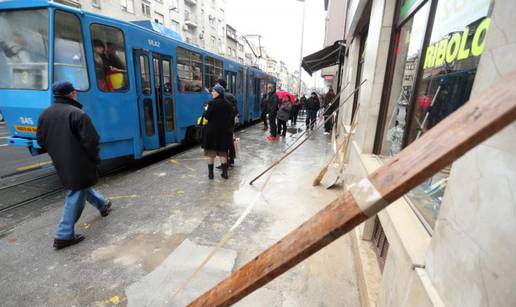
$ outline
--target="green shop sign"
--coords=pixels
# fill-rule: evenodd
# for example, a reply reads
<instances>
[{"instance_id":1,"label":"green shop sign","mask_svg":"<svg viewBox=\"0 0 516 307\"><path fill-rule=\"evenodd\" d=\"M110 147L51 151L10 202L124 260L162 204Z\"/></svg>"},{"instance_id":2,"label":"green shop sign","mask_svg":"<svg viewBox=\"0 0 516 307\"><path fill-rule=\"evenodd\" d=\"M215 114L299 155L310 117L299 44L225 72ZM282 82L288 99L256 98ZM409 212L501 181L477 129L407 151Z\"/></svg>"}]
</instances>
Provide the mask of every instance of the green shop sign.
<instances>
[{"instance_id":1,"label":"green shop sign","mask_svg":"<svg viewBox=\"0 0 516 307\"><path fill-rule=\"evenodd\" d=\"M483 53L485 45L486 34L491 22L490 18L486 17L477 25L474 33L470 33L470 27L468 27L462 32L455 32L450 36L435 43L427 47L424 65L424 69L438 67L443 65L446 63L451 64L455 61L458 61L466 59L472 56L479 56ZM472 43L468 43L469 40Z\"/></svg>"}]
</instances>

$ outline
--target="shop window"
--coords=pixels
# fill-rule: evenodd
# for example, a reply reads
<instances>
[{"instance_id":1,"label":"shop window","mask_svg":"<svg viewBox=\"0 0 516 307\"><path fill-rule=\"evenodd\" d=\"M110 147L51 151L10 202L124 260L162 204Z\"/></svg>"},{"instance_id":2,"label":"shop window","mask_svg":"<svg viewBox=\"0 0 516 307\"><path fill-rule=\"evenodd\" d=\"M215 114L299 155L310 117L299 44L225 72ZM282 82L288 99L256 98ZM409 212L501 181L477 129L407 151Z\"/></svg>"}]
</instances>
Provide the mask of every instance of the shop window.
<instances>
[{"instance_id":1,"label":"shop window","mask_svg":"<svg viewBox=\"0 0 516 307\"><path fill-rule=\"evenodd\" d=\"M395 155L404 147L414 141L469 100L472 87L480 57L483 51L487 31L490 25L490 0L440 0L435 10L432 29L426 29L429 1L405 22L398 32L395 50L395 62L389 101L386 111L384 131L380 153L385 156ZM437 174L408 193L407 199L430 232L435 224L449 176L450 167L446 167ZM425 32L429 33L428 44L423 46Z\"/></svg>"},{"instance_id":2,"label":"shop window","mask_svg":"<svg viewBox=\"0 0 516 307\"><path fill-rule=\"evenodd\" d=\"M83 38L80 22L77 16L73 14L57 10L55 14L55 18L54 61L54 81L67 81L72 83L77 90L87 90L89 86L88 76L84 49Z\"/></svg>"},{"instance_id":3,"label":"shop window","mask_svg":"<svg viewBox=\"0 0 516 307\"><path fill-rule=\"evenodd\" d=\"M416 68L422 53L421 50L425 34L429 11L430 4L429 2L403 25L396 35L396 45L394 50L395 58L395 64L392 76L390 96L386 117L386 126L384 130L382 149L381 155L392 156L400 152L403 147L403 141L408 120L407 118L409 103L414 87L415 76L417 72Z\"/></svg>"},{"instance_id":4,"label":"shop window","mask_svg":"<svg viewBox=\"0 0 516 307\"><path fill-rule=\"evenodd\" d=\"M216 80L222 77L223 67L223 62L214 58L210 57L206 57L205 60L205 76L206 74L205 85L208 90L209 90L217 83Z\"/></svg>"},{"instance_id":5,"label":"shop window","mask_svg":"<svg viewBox=\"0 0 516 307\"><path fill-rule=\"evenodd\" d=\"M48 23L49 17L48 10L19 10L17 11L10 10L0 12L0 88L44 90L48 88L48 64L49 60L48 49Z\"/></svg>"},{"instance_id":6,"label":"shop window","mask_svg":"<svg viewBox=\"0 0 516 307\"><path fill-rule=\"evenodd\" d=\"M90 27L94 54L95 72L97 83L100 90L107 92L126 91L128 88L127 67L126 63L125 46L125 42L123 34L121 30L113 27L98 24L94 24Z\"/></svg>"},{"instance_id":7,"label":"shop window","mask_svg":"<svg viewBox=\"0 0 516 307\"><path fill-rule=\"evenodd\" d=\"M183 48L177 47L177 65L178 83L178 87L180 92L201 92L202 86L202 69L201 54L187 50Z\"/></svg>"}]
</instances>

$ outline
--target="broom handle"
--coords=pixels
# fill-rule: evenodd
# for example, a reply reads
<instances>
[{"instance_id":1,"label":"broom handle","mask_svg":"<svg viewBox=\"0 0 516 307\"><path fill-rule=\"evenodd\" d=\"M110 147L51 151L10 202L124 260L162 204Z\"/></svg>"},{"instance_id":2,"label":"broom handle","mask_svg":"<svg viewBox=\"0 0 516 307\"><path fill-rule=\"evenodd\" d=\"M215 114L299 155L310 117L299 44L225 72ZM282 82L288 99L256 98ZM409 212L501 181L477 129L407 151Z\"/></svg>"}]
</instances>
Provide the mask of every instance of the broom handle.
<instances>
[{"instance_id":1,"label":"broom handle","mask_svg":"<svg viewBox=\"0 0 516 307\"><path fill-rule=\"evenodd\" d=\"M306 137L302 142L297 145L291 150L286 153L280 159L276 161L261 173L253 179L251 180L249 184L251 185L258 179L266 173L277 165L287 157L294 151L298 148L310 138L310 136ZM367 80L368 79L364 79L357 88L355 88L353 92L345 99L343 104L338 107L328 118L325 122L338 111L344 104ZM298 138L285 150L287 150L293 146L297 141L300 138ZM323 124L318 126L317 128L325 124L323 123Z\"/></svg>"},{"instance_id":2,"label":"broom handle","mask_svg":"<svg viewBox=\"0 0 516 307\"><path fill-rule=\"evenodd\" d=\"M326 118L322 124L316 126L315 130L319 129L322 126L333 117L336 113L349 98L348 96L343 102L343 104L333 112ZM350 83L348 82L344 88L336 95L332 101L324 111L325 113L332 105L337 103L337 98L341 97L340 96L346 89ZM282 151L285 152L289 149L300 139L306 134L308 133L308 129L306 129L292 142ZM366 80L365 80L350 94L352 95L355 93Z\"/></svg>"}]
</instances>

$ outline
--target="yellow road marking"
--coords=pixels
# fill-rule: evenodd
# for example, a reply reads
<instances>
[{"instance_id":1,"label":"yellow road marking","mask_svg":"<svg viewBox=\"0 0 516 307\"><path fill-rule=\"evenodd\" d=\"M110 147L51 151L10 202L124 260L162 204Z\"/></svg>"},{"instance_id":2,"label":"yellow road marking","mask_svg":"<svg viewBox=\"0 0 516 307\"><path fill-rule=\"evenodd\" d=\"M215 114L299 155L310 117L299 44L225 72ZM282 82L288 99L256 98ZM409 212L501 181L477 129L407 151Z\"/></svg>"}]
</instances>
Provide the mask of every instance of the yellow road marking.
<instances>
[{"instance_id":1,"label":"yellow road marking","mask_svg":"<svg viewBox=\"0 0 516 307\"><path fill-rule=\"evenodd\" d=\"M196 170L184 164L181 164L183 166L189 170L193 172L197 171ZM178 161L174 159L171 159L170 161L171 163L176 165L180 164Z\"/></svg>"},{"instance_id":2,"label":"yellow road marking","mask_svg":"<svg viewBox=\"0 0 516 307\"><path fill-rule=\"evenodd\" d=\"M37 168L53 163L50 161L46 161L44 162L38 163L25 166L17 168L16 167L16 171L23 171Z\"/></svg>"}]
</instances>

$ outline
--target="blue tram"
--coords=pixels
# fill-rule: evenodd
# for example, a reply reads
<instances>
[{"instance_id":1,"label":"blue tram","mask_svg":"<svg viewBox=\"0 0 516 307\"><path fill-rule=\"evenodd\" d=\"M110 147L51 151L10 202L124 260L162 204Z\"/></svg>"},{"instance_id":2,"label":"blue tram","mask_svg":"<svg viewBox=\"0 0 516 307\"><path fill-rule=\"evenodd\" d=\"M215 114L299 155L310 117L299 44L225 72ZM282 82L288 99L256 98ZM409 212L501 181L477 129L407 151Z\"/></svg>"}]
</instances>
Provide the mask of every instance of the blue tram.
<instances>
[{"instance_id":1,"label":"blue tram","mask_svg":"<svg viewBox=\"0 0 516 307\"><path fill-rule=\"evenodd\" d=\"M137 159L150 152L188 140L194 135L197 118L203 113L203 104L211 99L208 89L221 77L226 78L229 90L237 98L241 124L249 124L260 117L260 100L267 82L275 83L275 79L258 69L244 65L185 43L176 33L150 21L126 22L94 14L52 2L37 0L9 0L0 2L0 110L6 119L10 134L8 144L28 147L32 154L37 154L39 147L35 138L39 114L53 102L51 86L54 81L66 80L72 82L78 91L79 100L92 119L101 137L101 159L107 159L125 156L132 156Z\"/></svg>"}]
</instances>

